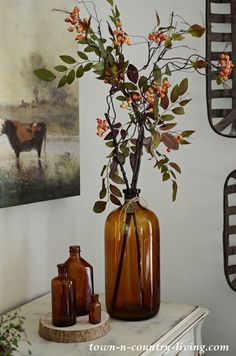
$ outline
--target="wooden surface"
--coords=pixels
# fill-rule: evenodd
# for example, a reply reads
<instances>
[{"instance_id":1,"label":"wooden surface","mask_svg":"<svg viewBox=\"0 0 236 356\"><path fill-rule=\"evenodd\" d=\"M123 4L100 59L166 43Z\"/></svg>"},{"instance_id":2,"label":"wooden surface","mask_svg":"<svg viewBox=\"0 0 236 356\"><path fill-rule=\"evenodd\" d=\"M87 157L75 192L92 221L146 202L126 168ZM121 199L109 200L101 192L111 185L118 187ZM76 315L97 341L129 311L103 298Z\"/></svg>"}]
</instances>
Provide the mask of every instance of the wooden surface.
<instances>
[{"instance_id":1,"label":"wooden surface","mask_svg":"<svg viewBox=\"0 0 236 356\"><path fill-rule=\"evenodd\" d=\"M24 325L28 339L31 343L30 348L33 356L96 356L118 356L141 356L163 356L165 353L158 351L146 351L136 346L144 345L159 346L159 348L168 345L171 351L168 356L176 355L180 351L176 352L175 346L177 342L185 342L187 336L188 343L201 345L201 325L208 312L205 308L185 304L167 303L161 303L160 311L156 317L147 320L136 322L126 322L110 318L110 330L106 335L95 340L81 343L62 343L50 342L40 337L38 333L39 325L39 319L47 312L51 310L51 295L47 294L21 307L21 313L26 319ZM27 355L28 345L22 342L19 350ZM104 295L100 294L100 299L102 306L102 310L105 310ZM110 350L105 351L103 347L110 347ZM198 355L192 353L190 355Z\"/></svg>"},{"instance_id":2,"label":"wooden surface","mask_svg":"<svg viewBox=\"0 0 236 356\"><path fill-rule=\"evenodd\" d=\"M51 313L47 313L40 318L39 325L39 335L46 340L51 341L65 343L87 342L101 337L107 334L109 330L109 316L106 312L102 311L101 318L101 323L95 325L88 323L88 315L79 317L77 317L77 321L75 325L67 327L57 327L52 324L52 318Z\"/></svg>"}]
</instances>

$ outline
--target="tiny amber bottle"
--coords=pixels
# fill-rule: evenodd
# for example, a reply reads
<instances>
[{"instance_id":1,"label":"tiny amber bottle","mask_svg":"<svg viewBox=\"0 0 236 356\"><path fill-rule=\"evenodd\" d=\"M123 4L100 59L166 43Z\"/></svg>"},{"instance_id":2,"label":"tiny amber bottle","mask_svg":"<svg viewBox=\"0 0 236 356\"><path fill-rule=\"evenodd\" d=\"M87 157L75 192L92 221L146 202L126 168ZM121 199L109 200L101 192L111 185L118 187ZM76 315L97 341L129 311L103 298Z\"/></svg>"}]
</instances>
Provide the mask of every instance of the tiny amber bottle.
<instances>
[{"instance_id":1,"label":"tiny amber bottle","mask_svg":"<svg viewBox=\"0 0 236 356\"><path fill-rule=\"evenodd\" d=\"M52 279L51 283L52 301L52 323L54 326L63 327L74 325L76 322L76 307L75 302L76 304L75 291L75 281L68 277L68 266L64 264L58 264L58 276Z\"/></svg>"},{"instance_id":2,"label":"tiny amber bottle","mask_svg":"<svg viewBox=\"0 0 236 356\"><path fill-rule=\"evenodd\" d=\"M89 306L89 323L93 324L97 324L101 322L101 305L98 299L99 297L99 295L97 294L92 294L91 297L91 302Z\"/></svg>"},{"instance_id":3,"label":"tiny amber bottle","mask_svg":"<svg viewBox=\"0 0 236 356\"><path fill-rule=\"evenodd\" d=\"M69 277L75 280L76 298L76 316L87 315L89 312L89 305L91 300L91 296L93 293L93 267L86 261L80 256L80 246L77 245L69 247L70 256L65 263L68 267L68 273Z\"/></svg>"}]
</instances>

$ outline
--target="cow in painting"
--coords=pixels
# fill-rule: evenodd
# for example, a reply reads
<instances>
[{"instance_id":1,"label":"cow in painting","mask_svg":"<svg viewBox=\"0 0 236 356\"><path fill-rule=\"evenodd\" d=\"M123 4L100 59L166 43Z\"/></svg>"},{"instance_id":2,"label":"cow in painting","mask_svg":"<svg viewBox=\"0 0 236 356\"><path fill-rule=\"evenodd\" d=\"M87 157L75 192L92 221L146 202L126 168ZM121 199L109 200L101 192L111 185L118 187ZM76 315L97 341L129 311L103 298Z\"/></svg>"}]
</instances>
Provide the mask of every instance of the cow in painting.
<instances>
[{"instance_id":1,"label":"cow in painting","mask_svg":"<svg viewBox=\"0 0 236 356\"><path fill-rule=\"evenodd\" d=\"M9 140L10 144L14 151L18 160L21 152L31 151L32 150L36 150L40 159L43 142L45 147L46 141L46 124L42 122L24 124L17 120L11 120L5 119L7 120L0 120L0 135L6 134Z\"/></svg>"}]
</instances>

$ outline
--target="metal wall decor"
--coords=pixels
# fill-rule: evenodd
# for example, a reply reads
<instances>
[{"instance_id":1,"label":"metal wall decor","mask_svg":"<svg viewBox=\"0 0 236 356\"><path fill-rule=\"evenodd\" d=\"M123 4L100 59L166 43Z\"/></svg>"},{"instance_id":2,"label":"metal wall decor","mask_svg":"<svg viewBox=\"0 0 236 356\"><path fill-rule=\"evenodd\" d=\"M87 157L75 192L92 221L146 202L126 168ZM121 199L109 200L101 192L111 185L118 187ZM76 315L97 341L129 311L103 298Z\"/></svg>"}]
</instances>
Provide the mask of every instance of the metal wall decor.
<instances>
[{"instance_id":1,"label":"metal wall decor","mask_svg":"<svg viewBox=\"0 0 236 356\"><path fill-rule=\"evenodd\" d=\"M207 29L206 52L207 59L209 63L217 64L222 52L229 54L234 63L236 59L236 0L206 0L206 15ZM207 72L207 95L208 117L210 125L215 132L226 137L236 137L236 70L234 70L229 81L227 83L227 89L222 86L217 86L208 69Z\"/></svg>"},{"instance_id":2,"label":"metal wall decor","mask_svg":"<svg viewBox=\"0 0 236 356\"><path fill-rule=\"evenodd\" d=\"M207 28L206 53L208 62L217 65L222 53L228 53L234 65L236 61L236 0L206 0L206 16ZM220 135L231 138L236 137L236 69L233 70L229 81L227 81L227 87L216 85L215 78L212 77L209 69L207 69L206 83L207 85L207 99L208 117L210 125L215 132ZM224 219L223 240L224 262L224 270L226 279L231 289L236 291L236 169L227 176L224 186Z\"/></svg>"},{"instance_id":3,"label":"metal wall decor","mask_svg":"<svg viewBox=\"0 0 236 356\"><path fill-rule=\"evenodd\" d=\"M236 219L235 214L236 216L236 170L235 170L229 174L226 180L224 187L224 224L223 237L224 259L224 270L227 281L230 287L236 292L236 230L236 222L235 224Z\"/></svg>"}]
</instances>

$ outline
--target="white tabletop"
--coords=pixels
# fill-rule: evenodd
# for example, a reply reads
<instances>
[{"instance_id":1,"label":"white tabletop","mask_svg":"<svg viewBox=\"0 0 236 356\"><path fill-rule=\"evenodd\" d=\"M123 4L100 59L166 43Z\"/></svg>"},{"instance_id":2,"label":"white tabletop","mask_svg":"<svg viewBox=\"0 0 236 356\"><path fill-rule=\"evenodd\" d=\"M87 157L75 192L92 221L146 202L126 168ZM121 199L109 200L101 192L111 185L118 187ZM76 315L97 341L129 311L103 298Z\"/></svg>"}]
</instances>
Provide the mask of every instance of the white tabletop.
<instances>
[{"instance_id":1,"label":"white tabletop","mask_svg":"<svg viewBox=\"0 0 236 356\"><path fill-rule=\"evenodd\" d=\"M133 322L126 322L113 319L110 319L110 331L103 337L89 342L64 344L47 341L41 338L38 334L39 320L42 315L51 311L51 296L48 294L21 307L21 314L26 317L25 326L27 337L31 344L30 348L33 356L81 356L85 355L94 356L105 356L116 355L131 356L146 355L145 351L135 350L133 352L134 345L151 345L155 343L162 345L167 345L173 343L197 323L204 318L207 313L206 309L195 306L171 303L162 303L158 315L154 318L143 321ZM22 345L21 351L26 352L28 345ZM104 351L104 347L113 347L112 351ZM102 307L104 308L104 295L101 296ZM99 351L96 350L100 347Z\"/></svg>"}]
</instances>

